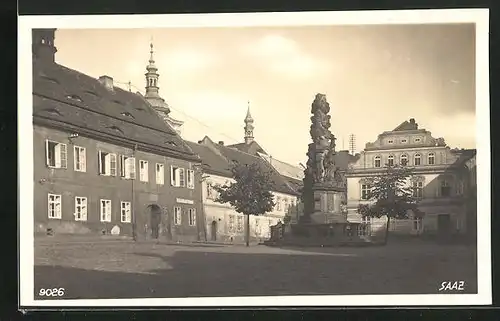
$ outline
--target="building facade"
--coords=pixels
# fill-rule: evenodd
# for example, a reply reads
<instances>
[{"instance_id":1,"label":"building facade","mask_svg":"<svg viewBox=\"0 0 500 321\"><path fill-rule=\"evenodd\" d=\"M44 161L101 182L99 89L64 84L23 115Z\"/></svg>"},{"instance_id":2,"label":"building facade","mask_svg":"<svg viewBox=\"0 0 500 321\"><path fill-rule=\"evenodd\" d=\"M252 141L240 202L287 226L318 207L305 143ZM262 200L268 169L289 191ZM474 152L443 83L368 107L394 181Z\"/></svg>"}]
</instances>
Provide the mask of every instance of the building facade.
<instances>
[{"instance_id":1,"label":"building facade","mask_svg":"<svg viewBox=\"0 0 500 321\"><path fill-rule=\"evenodd\" d=\"M97 79L55 63L55 29L33 30L33 144L34 166L34 213L35 235L46 235L71 234L133 236L140 238L159 238L177 241L198 240L202 234L200 214L201 210L200 160L171 127L162 121L152 106L141 96L114 86L112 77L104 76Z\"/></svg>"},{"instance_id":2,"label":"building facade","mask_svg":"<svg viewBox=\"0 0 500 321\"><path fill-rule=\"evenodd\" d=\"M364 217L357 213L357 208L359 204L367 203L368 194L370 189L366 178L379 175L383 172L385 166L398 164L412 168L414 172L408 182L413 190L413 196L419 199L419 209L425 214L422 216L409 213L409 219L393 220L389 224L391 233L412 234L418 235L423 233L436 234L443 234L466 233L468 228L475 228L469 225L471 213L468 213L466 195L473 190L471 171L466 164L471 162L475 154L475 150L464 150L450 149L445 143L444 138L434 138L430 132L424 129L420 129L413 118L401 124L393 130L381 133L375 142L367 144L357 161L351 164L346 174L348 199L348 220L354 222L363 222L370 228L360 232L373 235L384 231L387 218L383 217L379 219Z\"/></svg>"},{"instance_id":3,"label":"building facade","mask_svg":"<svg viewBox=\"0 0 500 321\"><path fill-rule=\"evenodd\" d=\"M224 185L233 181L230 167L235 162L242 164L257 164L262 169L270 172L274 187L272 192L275 198L275 206L273 211L260 216L250 216L250 240L255 241L262 241L270 238L270 227L284 221L290 207L297 205L299 193L279 173L264 160L257 156L243 152L233 147L225 146L223 142L215 143L207 137L197 143L189 142L190 148L199 155L202 161L203 175L202 183L203 211L206 222L206 232L207 240L213 242L240 243L244 242L245 232L245 218L243 214L239 213L228 203L222 204L215 201L218 195L213 186Z\"/></svg>"}]
</instances>

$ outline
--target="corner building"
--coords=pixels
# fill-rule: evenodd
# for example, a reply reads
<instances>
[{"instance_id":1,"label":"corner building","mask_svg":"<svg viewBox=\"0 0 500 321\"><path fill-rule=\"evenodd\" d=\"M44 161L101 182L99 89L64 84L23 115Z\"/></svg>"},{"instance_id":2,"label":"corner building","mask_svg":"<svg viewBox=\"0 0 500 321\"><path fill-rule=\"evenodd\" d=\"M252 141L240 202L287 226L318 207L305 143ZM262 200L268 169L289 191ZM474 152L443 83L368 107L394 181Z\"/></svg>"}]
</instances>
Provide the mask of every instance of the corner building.
<instances>
[{"instance_id":1,"label":"corner building","mask_svg":"<svg viewBox=\"0 0 500 321\"><path fill-rule=\"evenodd\" d=\"M425 214L421 217L409 213L409 219L394 220L390 221L390 232L398 234L437 234L441 235L475 233L476 207L471 205L471 194L475 193L475 150L451 149L446 144L443 138L434 138L431 133L425 129L420 129L413 118L402 123L391 131L387 131L380 134L375 142L367 143L358 160L350 165L346 175L347 180L348 206L348 221L366 223L367 228L359 233L374 235L385 231L386 217L378 218L363 217L356 212L359 204L368 203L367 197L370 188L366 178L382 174L386 164L392 165L398 164L412 168L414 172L409 183L413 191L413 196L419 199L419 209Z\"/></svg>"},{"instance_id":2,"label":"corner building","mask_svg":"<svg viewBox=\"0 0 500 321\"><path fill-rule=\"evenodd\" d=\"M188 241L200 239L203 223L201 213L200 159L184 142L173 128L163 121L148 101L138 94L123 90L113 85L113 79L107 75L96 79L56 63L55 29L33 29L33 108L34 210L35 237L42 235L109 235L130 237L135 235L141 239L166 239L176 241Z\"/></svg>"}]
</instances>

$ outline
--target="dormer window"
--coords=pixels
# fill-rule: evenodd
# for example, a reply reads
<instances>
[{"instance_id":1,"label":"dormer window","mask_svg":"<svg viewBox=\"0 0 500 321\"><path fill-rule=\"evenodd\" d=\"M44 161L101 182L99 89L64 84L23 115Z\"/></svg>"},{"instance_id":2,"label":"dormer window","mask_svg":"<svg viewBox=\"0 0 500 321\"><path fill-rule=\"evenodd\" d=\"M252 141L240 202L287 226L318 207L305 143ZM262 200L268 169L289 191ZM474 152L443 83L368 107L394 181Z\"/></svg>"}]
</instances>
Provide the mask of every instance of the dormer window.
<instances>
[{"instance_id":1,"label":"dormer window","mask_svg":"<svg viewBox=\"0 0 500 321\"><path fill-rule=\"evenodd\" d=\"M44 111L51 114L59 116L63 116L62 115L59 110L58 110L55 108L46 108L42 110Z\"/></svg>"},{"instance_id":2,"label":"dormer window","mask_svg":"<svg viewBox=\"0 0 500 321\"><path fill-rule=\"evenodd\" d=\"M107 128L112 130L115 131L116 131L122 134L122 135L124 134L122 130L118 127L114 125L112 126L107 127Z\"/></svg>"},{"instance_id":3,"label":"dormer window","mask_svg":"<svg viewBox=\"0 0 500 321\"><path fill-rule=\"evenodd\" d=\"M77 95L73 94L69 95L67 95L66 98L76 101L81 102L83 102L82 98Z\"/></svg>"},{"instance_id":4,"label":"dormer window","mask_svg":"<svg viewBox=\"0 0 500 321\"><path fill-rule=\"evenodd\" d=\"M40 78L46 81L56 84L60 84L58 80L47 76L40 76Z\"/></svg>"},{"instance_id":5,"label":"dormer window","mask_svg":"<svg viewBox=\"0 0 500 321\"><path fill-rule=\"evenodd\" d=\"M135 117L130 113L128 112L122 112L121 115L126 117L133 118Z\"/></svg>"},{"instance_id":6,"label":"dormer window","mask_svg":"<svg viewBox=\"0 0 500 321\"><path fill-rule=\"evenodd\" d=\"M98 97L98 94L94 92L89 90L90 91L83 91L87 94L95 97Z\"/></svg>"},{"instance_id":7,"label":"dormer window","mask_svg":"<svg viewBox=\"0 0 500 321\"><path fill-rule=\"evenodd\" d=\"M135 109L139 111L145 111L145 109L141 107L136 107Z\"/></svg>"},{"instance_id":8,"label":"dormer window","mask_svg":"<svg viewBox=\"0 0 500 321\"><path fill-rule=\"evenodd\" d=\"M119 105L123 105L123 103L121 101L117 100L112 100L112 102Z\"/></svg>"},{"instance_id":9,"label":"dormer window","mask_svg":"<svg viewBox=\"0 0 500 321\"><path fill-rule=\"evenodd\" d=\"M177 146L177 144L173 141L166 141L165 143L172 146Z\"/></svg>"}]
</instances>

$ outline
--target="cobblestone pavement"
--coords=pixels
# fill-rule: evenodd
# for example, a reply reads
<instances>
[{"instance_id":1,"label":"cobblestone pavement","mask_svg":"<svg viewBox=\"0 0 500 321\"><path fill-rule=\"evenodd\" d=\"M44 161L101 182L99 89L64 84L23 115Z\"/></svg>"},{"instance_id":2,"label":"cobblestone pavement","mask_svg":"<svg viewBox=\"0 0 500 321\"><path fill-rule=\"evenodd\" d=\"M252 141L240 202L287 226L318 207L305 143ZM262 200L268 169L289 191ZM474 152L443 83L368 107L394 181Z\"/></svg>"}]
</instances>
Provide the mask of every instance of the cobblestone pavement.
<instances>
[{"instance_id":1,"label":"cobblestone pavement","mask_svg":"<svg viewBox=\"0 0 500 321\"><path fill-rule=\"evenodd\" d=\"M437 291L443 281L465 280L465 289L462 293L477 293L475 246L419 244L392 244L382 247L356 248L282 249L263 246L184 246L133 242L87 243L44 243L35 245L35 299L42 299L38 295L40 289L64 287L66 299L170 297L270 295L340 294L409 294L442 293Z\"/></svg>"}]
</instances>

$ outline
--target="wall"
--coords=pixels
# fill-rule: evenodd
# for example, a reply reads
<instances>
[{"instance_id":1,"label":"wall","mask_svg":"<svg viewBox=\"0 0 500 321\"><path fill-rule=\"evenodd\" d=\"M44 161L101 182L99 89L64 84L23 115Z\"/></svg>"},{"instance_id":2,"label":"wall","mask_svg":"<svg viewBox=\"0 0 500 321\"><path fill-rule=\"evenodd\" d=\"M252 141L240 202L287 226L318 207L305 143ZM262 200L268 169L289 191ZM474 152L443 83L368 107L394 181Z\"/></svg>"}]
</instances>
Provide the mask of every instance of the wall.
<instances>
[{"instance_id":1,"label":"wall","mask_svg":"<svg viewBox=\"0 0 500 321\"><path fill-rule=\"evenodd\" d=\"M145 238L151 237L150 218L148 205L155 204L166 210L162 214L160 228L161 237L176 240L198 239L200 232L199 226L189 226L187 221L187 208L196 208L197 223L202 222L201 211L201 187L198 183L199 177L195 177L195 189L175 187L170 185L170 164L187 168L194 167L190 162L137 151L136 155L136 180L121 178L119 172L119 155L133 156L133 150L80 136L70 141L68 133L34 125L34 168L35 232L46 233L46 228L51 228L56 233L99 234L109 234L114 226L119 226L121 235L132 236L132 223L122 223L120 217L120 201L129 201L136 216L136 230L139 236ZM46 166L45 139L67 144L67 169L51 169ZM98 174L98 150L117 153L117 176L103 176ZM62 194L62 219L48 219L48 193ZM74 146L84 147L86 151L86 172L78 172L74 170ZM87 221L75 221L75 196L87 197ZM100 222L100 199L111 199L111 222ZM139 177L139 160L147 160L149 164L148 182L140 182ZM182 225L176 226L173 222L173 206L180 206L183 210ZM156 185L156 163L164 163L164 185ZM192 204L180 204L177 199L192 200ZM133 199L133 188L135 192L135 203Z\"/></svg>"},{"instance_id":2,"label":"wall","mask_svg":"<svg viewBox=\"0 0 500 321\"><path fill-rule=\"evenodd\" d=\"M234 181L233 179L226 177L211 174L206 176L202 184L203 186L202 191L203 195L204 213L206 218L207 240L214 241L240 243L244 242L245 238L245 216L239 213L227 203L223 204L214 201L216 194L214 190L210 191L210 185L223 185ZM286 212L283 202L281 207L275 206L274 210L261 216L250 216L250 237L252 241L262 241L270 237L270 226L277 224L279 220L283 222ZM285 199L289 202L293 201L297 202L295 196L276 192L272 192L276 199ZM233 229L230 225L230 217L234 217ZM238 218L243 225L241 229L238 229ZM215 239L212 235L216 232Z\"/></svg>"}]
</instances>

